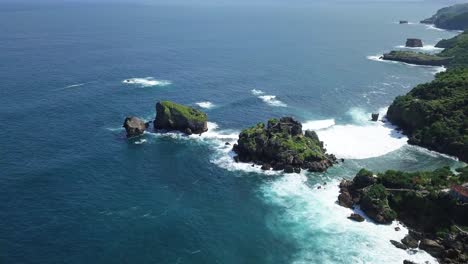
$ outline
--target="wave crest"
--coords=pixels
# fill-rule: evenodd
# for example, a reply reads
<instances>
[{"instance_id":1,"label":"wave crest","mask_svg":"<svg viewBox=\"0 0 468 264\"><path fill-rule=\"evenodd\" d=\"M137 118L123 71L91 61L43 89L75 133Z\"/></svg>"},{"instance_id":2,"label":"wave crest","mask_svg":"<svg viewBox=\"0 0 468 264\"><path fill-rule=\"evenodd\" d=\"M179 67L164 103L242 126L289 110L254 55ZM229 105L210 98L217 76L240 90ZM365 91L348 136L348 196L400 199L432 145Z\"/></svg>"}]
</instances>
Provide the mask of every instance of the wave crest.
<instances>
[{"instance_id":1,"label":"wave crest","mask_svg":"<svg viewBox=\"0 0 468 264\"><path fill-rule=\"evenodd\" d=\"M126 84L137 85L141 86L142 87L164 86L167 86L172 84L172 82L167 80L158 80L153 77L147 77L145 78L132 78L123 80L122 83Z\"/></svg>"}]
</instances>

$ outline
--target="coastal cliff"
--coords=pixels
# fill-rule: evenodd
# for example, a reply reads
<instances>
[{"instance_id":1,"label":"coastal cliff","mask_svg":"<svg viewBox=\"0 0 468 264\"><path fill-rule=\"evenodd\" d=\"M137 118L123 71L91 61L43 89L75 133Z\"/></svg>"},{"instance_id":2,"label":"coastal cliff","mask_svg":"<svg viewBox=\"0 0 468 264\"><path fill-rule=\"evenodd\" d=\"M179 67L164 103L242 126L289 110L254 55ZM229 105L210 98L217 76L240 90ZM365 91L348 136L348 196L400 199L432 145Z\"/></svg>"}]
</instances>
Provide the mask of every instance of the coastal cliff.
<instances>
[{"instance_id":1,"label":"coastal cliff","mask_svg":"<svg viewBox=\"0 0 468 264\"><path fill-rule=\"evenodd\" d=\"M407 95L397 97L388 109L387 116L388 120L402 129L404 133L408 135L410 144L418 145L433 150L458 157L462 161L468 162L468 137L467 133L468 129L468 68L457 68L437 75L435 80L429 83L419 85L412 90Z\"/></svg>"},{"instance_id":2,"label":"coastal cliff","mask_svg":"<svg viewBox=\"0 0 468 264\"><path fill-rule=\"evenodd\" d=\"M463 30L468 28L468 4L458 4L452 6L443 8L437 11L438 12L431 17L423 20L419 23L428 24L434 24L438 28L450 30Z\"/></svg>"}]
</instances>

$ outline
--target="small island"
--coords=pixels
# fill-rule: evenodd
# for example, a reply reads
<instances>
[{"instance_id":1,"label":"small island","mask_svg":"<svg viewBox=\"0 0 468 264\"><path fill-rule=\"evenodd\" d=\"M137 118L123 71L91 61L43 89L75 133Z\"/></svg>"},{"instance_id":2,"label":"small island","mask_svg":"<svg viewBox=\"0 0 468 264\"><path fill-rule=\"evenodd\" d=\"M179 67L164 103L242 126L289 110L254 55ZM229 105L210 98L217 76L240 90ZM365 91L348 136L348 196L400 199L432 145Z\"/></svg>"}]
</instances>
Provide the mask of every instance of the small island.
<instances>
[{"instance_id":1,"label":"small island","mask_svg":"<svg viewBox=\"0 0 468 264\"><path fill-rule=\"evenodd\" d=\"M410 173L390 170L376 175L372 172L364 169L359 171L353 180L343 180L340 185L340 194L337 201L341 206L352 208L357 206L371 219L379 224L388 224L397 219L410 228L410 233L401 241L389 241L395 246L402 249L410 249L419 248L438 258L441 263L467 263L468 257L468 167L458 169L456 173L452 172L447 166L430 172L414 172ZM348 218L362 222L362 218L354 213Z\"/></svg>"},{"instance_id":2,"label":"small island","mask_svg":"<svg viewBox=\"0 0 468 264\"><path fill-rule=\"evenodd\" d=\"M166 130L171 131L176 130L184 133L188 135L195 134L201 134L208 131L207 123L208 119L207 114L197 109L179 104L169 101L161 101L156 104L156 118L154 121L154 128L158 130Z\"/></svg>"},{"instance_id":3,"label":"small island","mask_svg":"<svg viewBox=\"0 0 468 264\"><path fill-rule=\"evenodd\" d=\"M161 132L168 131L179 131L185 133L186 135L201 134L209 130L207 125L208 119L207 114L197 109L179 104L169 101L156 102L156 117L154 121L154 129ZM125 129L127 138L137 137L143 134L148 128L151 122L146 122L137 117L131 116L125 119L123 126Z\"/></svg>"},{"instance_id":4,"label":"small island","mask_svg":"<svg viewBox=\"0 0 468 264\"><path fill-rule=\"evenodd\" d=\"M239 162L251 162L262 166L262 170L283 170L287 173L299 172L303 169L313 172L324 172L337 161L334 155L327 154L322 142L314 131L308 130L303 133L302 128L302 124L291 117L284 117L279 119L270 119L267 124L261 123L242 131L239 136L238 142L234 145L233 149L236 154L235 160Z\"/></svg>"}]
</instances>

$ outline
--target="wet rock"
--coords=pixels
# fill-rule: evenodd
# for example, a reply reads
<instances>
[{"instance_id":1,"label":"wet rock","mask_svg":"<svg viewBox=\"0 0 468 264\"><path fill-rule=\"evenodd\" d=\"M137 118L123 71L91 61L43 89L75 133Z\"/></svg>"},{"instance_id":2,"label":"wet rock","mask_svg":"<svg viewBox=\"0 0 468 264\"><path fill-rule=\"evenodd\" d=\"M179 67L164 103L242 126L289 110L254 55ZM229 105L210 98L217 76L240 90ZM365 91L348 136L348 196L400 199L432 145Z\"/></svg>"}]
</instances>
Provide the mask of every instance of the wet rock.
<instances>
[{"instance_id":1,"label":"wet rock","mask_svg":"<svg viewBox=\"0 0 468 264\"><path fill-rule=\"evenodd\" d=\"M352 214L347 218L358 222L362 222L366 220L360 215L356 213L354 213Z\"/></svg>"},{"instance_id":2,"label":"wet rock","mask_svg":"<svg viewBox=\"0 0 468 264\"><path fill-rule=\"evenodd\" d=\"M267 163L266 163L262 165L261 169L267 171L272 169L271 165Z\"/></svg>"},{"instance_id":3,"label":"wet rock","mask_svg":"<svg viewBox=\"0 0 468 264\"><path fill-rule=\"evenodd\" d=\"M420 241L419 247L420 249L425 251L432 255L433 256L437 257L441 257L444 253L444 247L434 240L428 239L424 239Z\"/></svg>"},{"instance_id":4,"label":"wet rock","mask_svg":"<svg viewBox=\"0 0 468 264\"><path fill-rule=\"evenodd\" d=\"M375 122L378 121L379 115L379 113L372 113L371 116L371 120Z\"/></svg>"},{"instance_id":5,"label":"wet rock","mask_svg":"<svg viewBox=\"0 0 468 264\"><path fill-rule=\"evenodd\" d=\"M284 169L284 172L287 173L294 173L294 167L290 165L286 165Z\"/></svg>"},{"instance_id":6,"label":"wet rock","mask_svg":"<svg viewBox=\"0 0 468 264\"><path fill-rule=\"evenodd\" d=\"M348 191L344 191L340 193L338 197L338 201L339 205L348 208L352 208L352 207L354 203L352 198Z\"/></svg>"},{"instance_id":7,"label":"wet rock","mask_svg":"<svg viewBox=\"0 0 468 264\"><path fill-rule=\"evenodd\" d=\"M394 240L390 240L390 241L395 247L405 250L409 248L405 245L399 242Z\"/></svg>"},{"instance_id":8,"label":"wet rock","mask_svg":"<svg viewBox=\"0 0 468 264\"><path fill-rule=\"evenodd\" d=\"M137 117L127 117L124 122L123 125L126 131L127 138L138 136L143 134L147 127L147 124L142 120Z\"/></svg>"},{"instance_id":9,"label":"wet rock","mask_svg":"<svg viewBox=\"0 0 468 264\"><path fill-rule=\"evenodd\" d=\"M418 241L412 237L412 236L408 234L408 235L405 236L401 241L403 244L410 248L414 248L413 249L418 247Z\"/></svg>"}]
</instances>

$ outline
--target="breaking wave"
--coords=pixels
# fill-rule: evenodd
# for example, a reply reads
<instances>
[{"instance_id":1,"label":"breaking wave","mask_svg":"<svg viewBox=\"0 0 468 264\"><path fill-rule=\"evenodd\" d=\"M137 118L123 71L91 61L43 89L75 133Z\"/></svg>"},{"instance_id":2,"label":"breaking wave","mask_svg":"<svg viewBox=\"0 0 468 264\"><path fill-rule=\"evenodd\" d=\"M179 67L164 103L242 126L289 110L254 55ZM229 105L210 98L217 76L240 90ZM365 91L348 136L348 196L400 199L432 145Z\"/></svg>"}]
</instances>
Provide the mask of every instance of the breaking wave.
<instances>
[{"instance_id":1,"label":"breaking wave","mask_svg":"<svg viewBox=\"0 0 468 264\"><path fill-rule=\"evenodd\" d=\"M205 109L210 109L215 107L215 106L212 102L206 101L202 101L204 102L200 102L194 103L198 106Z\"/></svg>"},{"instance_id":2,"label":"breaking wave","mask_svg":"<svg viewBox=\"0 0 468 264\"><path fill-rule=\"evenodd\" d=\"M164 86L167 86L172 84L172 82L167 80L158 80L152 77L147 77L145 78L132 78L123 80L122 83L126 84L137 85L138 85L142 87Z\"/></svg>"}]
</instances>

